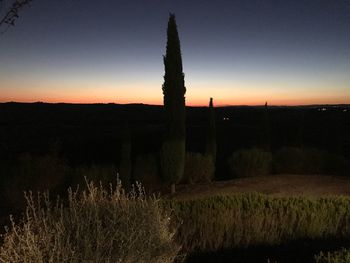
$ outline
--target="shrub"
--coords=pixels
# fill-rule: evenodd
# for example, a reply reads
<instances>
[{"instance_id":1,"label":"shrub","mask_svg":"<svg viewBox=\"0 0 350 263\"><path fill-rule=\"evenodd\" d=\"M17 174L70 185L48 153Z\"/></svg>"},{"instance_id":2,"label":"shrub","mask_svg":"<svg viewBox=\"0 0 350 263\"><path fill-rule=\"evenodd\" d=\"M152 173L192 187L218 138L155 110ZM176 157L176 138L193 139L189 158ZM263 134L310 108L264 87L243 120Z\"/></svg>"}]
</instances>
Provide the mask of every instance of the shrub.
<instances>
[{"instance_id":1,"label":"shrub","mask_svg":"<svg viewBox=\"0 0 350 263\"><path fill-rule=\"evenodd\" d=\"M6 181L2 182L2 189L7 202L13 206L20 207L24 205L23 191L31 189L37 191L42 191L48 189L55 191L59 191L65 185L66 179L71 172L70 168L65 161L49 155L39 156L24 154L19 157L19 161L9 167Z\"/></svg>"},{"instance_id":2,"label":"shrub","mask_svg":"<svg viewBox=\"0 0 350 263\"><path fill-rule=\"evenodd\" d=\"M141 182L143 186L147 189L151 191L160 188L162 184L159 171L157 159L155 155L150 153L146 154L137 156L134 164L133 175L134 180Z\"/></svg>"},{"instance_id":3,"label":"shrub","mask_svg":"<svg viewBox=\"0 0 350 263\"><path fill-rule=\"evenodd\" d=\"M146 197L142 190L134 191L127 195L119 185L114 189L104 190L102 186L97 187L90 183L85 191L81 193L69 190L68 204L66 208L61 201L51 203L47 194L34 198L31 193L26 196L27 202L27 211L21 224L12 223L12 227L5 232L3 245L0 250L0 262L73 262L152 262L156 263L173 262L179 250L179 246L174 243L173 234L169 229L169 220L167 216L159 206L157 199Z\"/></svg>"},{"instance_id":4,"label":"shrub","mask_svg":"<svg viewBox=\"0 0 350 263\"><path fill-rule=\"evenodd\" d=\"M280 198L254 193L244 193L227 196L217 196L200 199L188 200L165 200L163 205L173 211L173 218L178 218L182 223L177 232L177 239L183 246L185 252L197 250L202 251L216 251L220 249L226 249L243 248L248 246L269 245L276 245L292 241L310 239L350 239L350 197L332 197L315 199L302 197L296 198Z\"/></svg>"},{"instance_id":5,"label":"shrub","mask_svg":"<svg viewBox=\"0 0 350 263\"><path fill-rule=\"evenodd\" d=\"M310 148L305 148L307 149L303 149L304 160L303 165L303 173L306 174L325 174L325 164L327 153L324 151L316 149Z\"/></svg>"},{"instance_id":6,"label":"shrub","mask_svg":"<svg viewBox=\"0 0 350 263\"><path fill-rule=\"evenodd\" d=\"M346 263L350 262L350 250L343 248L343 249L336 251L332 253L328 252L329 253L325 254L322 252L319 253L321 254L315 255L315 259L316 263Z\"/></svg>"},{"instance_id":7,"label":"shrub","mask_svg":"<svg viewBox=\"0 0 350 263\"><path fill-rule=\"evenodd\" d=\"M214 163L212 155L206 154L187 152L186 155L184 175L183 182L188 183L209 182L213 179L215 170Z\"/></svg>"},{"instance_id":8,"label":"shrub","mask_svg":"<svg viewBox=\"0 0 350 263\"><path fill-rule=\"evenodd\" d=\"M286 147L281 149L274 154L273 162L274 173L306 174L319 174L342 175L349 175L350 165L350 161L343 156L335 154L328 153L328 152L310 148L303 149L290 147Z\"/></svg>"},{"instance_id":9,"label":"shrub","mask_svg":"<svg viewBox=\"0 0 350 263\"><path fill-rule=\"evenodd\" d=\"M229 166L233 176L238 177L249 177L254 176L265 175L270 173L270 167L272 158L271 153L258 149L251 149L249 150L241 150L233 153L229 159Z\"/></svg>"},{"instance_id":10,"label":"shrub","mask_svg":"<svg viewBox=\"0 0 350 263\"><path fill-rule=\"evenodd\" d=\"M348 175L349 177L350 173L350 160L342 156L334 154L328 154L326 155L325 164L325 173L333 175L343 175L341 176Z\"/></svg>"},{"instance_id":11,"label":"shrub","mask_svg":"<svg viewBox=\"0 0 350 263\"><path fill-rule=\"evenodd\" d=\"M42 190L57 187L63 184L65 178L70 169L64 160L58 158L50 155L36 156L28 154L20 155L19 162L19 166L17 167L18 177L22 178L24 183L31 189L36 190Z\"/></svg>"},{"instance_id":12,"label":"shrub","mask_svg":"<svg viewBox=\"0 0 350 263\"><path fill-rule=\"evenodd\" d=\"M298 148L292 147L284 147L275 153L273 160L273 168L275 173L280 174L290 173L293 174L300 174L304 173L304 170L305 156L302 150Z\"/></svg>"}]
</instances>

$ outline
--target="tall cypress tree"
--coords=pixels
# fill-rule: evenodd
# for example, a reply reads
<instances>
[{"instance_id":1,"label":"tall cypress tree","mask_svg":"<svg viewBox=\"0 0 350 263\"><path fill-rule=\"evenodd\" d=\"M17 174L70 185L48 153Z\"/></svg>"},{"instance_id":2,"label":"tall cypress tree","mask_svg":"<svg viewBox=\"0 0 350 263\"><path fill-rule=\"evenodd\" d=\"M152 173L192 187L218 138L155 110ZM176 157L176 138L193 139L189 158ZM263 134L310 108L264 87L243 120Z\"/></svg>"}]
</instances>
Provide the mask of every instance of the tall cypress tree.
<instances>
[{"instance_id":1,"label":"tall cypress tree","mask_svg":"<svg viewBox=\"0 0 350 263\"><path fill-rule=\"evenodd\" d=\"M161 162L163 177L171 186L171 191L175 193L175 184L179 182L183 176L184 171L185 155L185 96L186 89L184 83L184 75L183 71L180 44L175 16L174 14L170 14L167 31L167 39L166 54L164 57L164 66L165 68L164 83L162 88L164 97L164 107L166 123L165 133L162 148Z\"/></svg>"}]
</instances>

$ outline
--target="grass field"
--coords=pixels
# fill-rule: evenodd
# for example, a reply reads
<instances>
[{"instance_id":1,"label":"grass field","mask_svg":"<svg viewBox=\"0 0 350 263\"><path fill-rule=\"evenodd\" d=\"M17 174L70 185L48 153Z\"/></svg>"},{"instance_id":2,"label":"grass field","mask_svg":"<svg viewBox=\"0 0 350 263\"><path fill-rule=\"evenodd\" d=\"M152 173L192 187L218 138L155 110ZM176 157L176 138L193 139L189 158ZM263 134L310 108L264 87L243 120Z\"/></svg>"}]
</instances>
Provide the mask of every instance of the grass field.
<instances>
[{"instance_id":1,"label":"grass field","mask_svg":"<svg viewBox=\"0 0 350 263\"><path fill-rule=\"evenodd\" d=\"M176 195L164 195L173 201L175 215L183 221L177 235L187 249L198 252L189 254L188 262L231 262L266 262L267 258L275 262L315 262L315 255L319 255L316 262L346 262L336 253L328 256L327 251L334 251L349 245L349 227L347 223L350 215L349 210L350 182L346 177L315 175L275 175L261 177L243 178L226 181L188 185L178 185ZM320 251L324 251L325 257L320 255ZM346 254L342 252L341 257Z\"/></svg>"},{"instance_id":2,"label":"grass field","mask_svg":"<svg viewBox=\"0 0 350 263\"><path fill-rule=\"evenodd\" d=\"M246 178L241 178L228 181L220 181L209 183L203 183L192 185L179 185L177 188L177 192L174 196L174 198L181 199L190 199L214 196L217 195L225 195L234 193L255 192L261 193L277 197L295 197L299 196L316 197L322 197L340 195L350 196L350 180L345 177L318 175L272 175L270 176Z\"/></svg>"}]
</instances>

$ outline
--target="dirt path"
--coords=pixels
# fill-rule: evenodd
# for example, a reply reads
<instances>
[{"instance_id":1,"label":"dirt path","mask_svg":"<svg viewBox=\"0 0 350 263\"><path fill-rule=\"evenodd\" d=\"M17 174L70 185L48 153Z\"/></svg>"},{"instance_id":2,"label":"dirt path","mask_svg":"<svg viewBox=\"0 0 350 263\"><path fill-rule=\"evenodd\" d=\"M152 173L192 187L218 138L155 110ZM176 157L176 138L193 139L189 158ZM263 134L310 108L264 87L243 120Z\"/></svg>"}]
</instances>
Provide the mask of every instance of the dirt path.
<instances>
[{"instance_id":1,"label":"dirt path","mask_svg":"<svg viewBox=\"0 0 350 263\"><path fill-rule=\"evenodd\" d=\"M350 196L350 178L319 175L272 175L270 176L235 179L235 180L207 183L192 185L181 185L177 186L176 198L184 198L184 199L196 197L200 198L220 194L229 194L243 192L258 192L278 197L293 196L304 196L319 197L337 195L346 195Z\"/></svg>"}]
</instances>

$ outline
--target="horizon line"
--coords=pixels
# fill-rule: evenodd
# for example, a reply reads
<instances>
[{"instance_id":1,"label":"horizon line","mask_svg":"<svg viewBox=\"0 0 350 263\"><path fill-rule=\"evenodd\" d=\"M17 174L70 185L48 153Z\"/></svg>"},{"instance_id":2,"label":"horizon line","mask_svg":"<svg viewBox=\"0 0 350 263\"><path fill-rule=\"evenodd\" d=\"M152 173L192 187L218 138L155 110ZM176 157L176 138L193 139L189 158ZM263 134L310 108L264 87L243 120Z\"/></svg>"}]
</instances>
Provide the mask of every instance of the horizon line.
<instances>
[{"instance_id":1,"label":"horizon line","mask_svg":"<svg viewBox=\"0 0 350 263\"><path fill-rule=\"evenodd\" d=\"M58 104L81 105L135 105L156 106L165 106L162 104L153 104L138 102L121 103L111 102L57 102L37 101L0 101L0 104L12 104L10 103L17 104ZM266 104L270 107L290 107L325 106L350 106L350 102L348 103L324 103L302 104ZM219 104L213 106L215 107L258 107L265 106L265 102L261 104ZM208 105L198 105L190 104L184 106L188 107L208 107Z\"/></svg>"}]
</instances>

